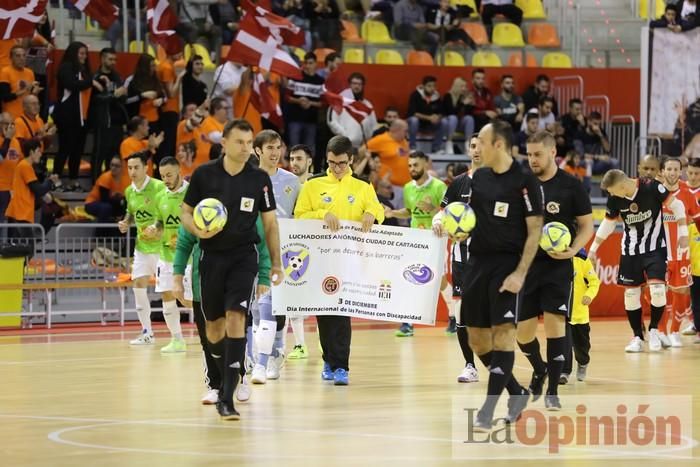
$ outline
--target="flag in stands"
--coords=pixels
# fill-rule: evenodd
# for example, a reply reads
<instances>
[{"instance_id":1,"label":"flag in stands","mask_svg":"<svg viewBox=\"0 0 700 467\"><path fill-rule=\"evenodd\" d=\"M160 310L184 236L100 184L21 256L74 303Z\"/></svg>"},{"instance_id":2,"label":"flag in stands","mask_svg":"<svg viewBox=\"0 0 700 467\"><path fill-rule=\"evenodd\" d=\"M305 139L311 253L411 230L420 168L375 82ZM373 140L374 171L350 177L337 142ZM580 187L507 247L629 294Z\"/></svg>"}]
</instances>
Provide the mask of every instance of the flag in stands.
<instances>
[{"instance_id":1,"label":"flag in stands","mask_svg":"<svg viewBox=\"0 0 700 467\"><path fill-rule=\"evenodd\" d=\"M0 37L2 40L33 37L36 26L46 9L47 0L2 0L0 8Z\"/></svg>"},{"instance_id":2,"label":"flag in stands","mask_svg":"<svg viewBox=\"0 0 700 467\"><path fill-rule=\"evenodd\" d=\"M363 102L338 95L329 91L324 86L324 90L321 99L338 114L342 113L344 108L360 125L372 112L374 110L368 106Z\"/></svg>"},{"instance_id":3,"label":"flag in stands","mask_svg":"<svg viewBox=\"0 0 700 467\"><path fill-rule=\"evenodd\" d=\"M170 6L168 0L148 0L147 7L147 19L152 39L156 43L162 46L168 55L173 55L183 51L183 43L180 37L176 33L175 29L179 22L177 16Z\"/></svg>"},{"instance_id":4,"label":"flag in stands","mask_svg":"<svg viewBox=\"0 0 700 467\"><path fill-rule=\"evenodd\" d=\"M117 20L119 13L119 9L109 0L72 0L76 8L84 13L99 24L102 29L107 29Z\"/></svg>"},{"instance_id":5,"label":"flag in stands","mask_svg":"<svg viewBox=\"0 0 700 467\"><path fill-rule=\"evenodd\" d=\"M284 124L282 117L282 112L279 103L277 103L270 92L270 84L265 78L261 72L257 72L254 76L251 97L251 103L256 110L260 113L262 117L268 120L280 129Z\"/></svg>"},{"instance_id":6,"label":"flag in stands","mask_svg":"<svg viewBox=\"0 0 700 467\"><path fill-rule=\"evenodd\" d=\"M289 20L283 17L274 14L269 11L261 1L254 5L250 0L243 0L241 5L247 14L253 15L258 24L269 31L271 35L275 38L280 45L294 46L299 47L304 45L305 40L304 31Z\"/></svg>"}]
</instances>

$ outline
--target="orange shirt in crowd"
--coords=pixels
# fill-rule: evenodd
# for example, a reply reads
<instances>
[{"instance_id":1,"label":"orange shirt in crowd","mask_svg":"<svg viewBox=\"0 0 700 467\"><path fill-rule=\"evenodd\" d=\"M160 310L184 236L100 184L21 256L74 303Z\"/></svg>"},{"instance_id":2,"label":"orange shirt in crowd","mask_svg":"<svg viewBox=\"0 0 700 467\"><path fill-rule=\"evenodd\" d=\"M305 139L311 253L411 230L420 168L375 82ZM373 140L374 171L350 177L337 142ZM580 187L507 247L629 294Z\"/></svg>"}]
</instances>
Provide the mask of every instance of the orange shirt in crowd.
<instances>
[{"instance_id":1,"label":"orange shirt in crowd","mask_svg":"<svg viewBox=\"0 0 700 467\"><path fill-rule=\"evenodd\" d=\"M36 175L31 163L28 159L23 159L17 166L14 174L12 188L12 196L6 211L6 216L18 221L33 223L34 219L35 196L29 187L29 183L37 181Z\"/></svg>"},{"instance_id":2,"label":"orange shirt in crowd","mask_svg":"<svg viewBox=\"0 0 700 467\"><path fill-rule=\"evenodd\" d=\"M167 87L176 81L177 77L173 63L168 59L160 61L157 67L156 72L160 81ZM179 89L175 96L171 97L168 97L167 101L161 108L162 112L174 112L179 113L180 109L179 104Z\"/></svg>"},{"instance_id":3,"label":"orange shirt in crowd","mask_svg":"<svg viewBox=\"0 0 700 467\"><path fill-rule=\"evenodd\" d=\"M260 113L250 102L250 87L247 85L244 91L241 86L234 92L233 101L233 114L238 118L242 118L248 121L251 125L253 129L253 134L259 133L262 129L261 117Z\"/></svg>"},{"instance_id":4,"label":"orange shirt in crowd","mask_svg":"<svg viewBox=\"0 0 700 467\"><path fill-rule=\"evenodd\" d=\"M19 140L27 140L32 139L37 136L37 134L45 125L43 119L38 115L32 119L22 112L15 120L15 138ZM42 149L46 146L42 143Z\"/></svg>"},{"instance_id":5,"label":"orange shirt in crowd","mask_svg":"<svg viewBox=\"0 0 700 467\"><path fill-rule=\"evenodd\" d=\"M0 82L4 82L9 83L11 92L16 93L19 89L31 86L35 80L35 76L32 70L26 67L21 70L17 70L14 66L4 66L0 71ZM26 94L11 101L3 103L3 111L10 113L15 118L23 114L23 99Z\"/></svg>"},{"instance_id":6,"label":"orange shirt in crowd","mask_svg":"<svg viewBox=\"0 0 700 467\"><path fill-rule=\"evenodd\" d=\"M201 123L199 131L199 138L197 142L197 151L195 158L194 166L197 167L202 164L208 162L210 159L209 155L212 144L211 145L210 138L212 133L222 133L225 125L224 123L220 123L212 116L208 116Z\"/></svg>"},{"instance_id":7,"label":"orange shirt in crowd","mask_svg":"<svg viewBox=\"0 0 700 467\"><path fill-rule=\"evenodd\" d=\"M183 120L179 122L177 129L176 142L176 149L179 150L180 145L194 140L197 149L201 143L200 136L200 127L195 127L192 131L188 131L186 125L188 120ZM191 165L187 165L184 161L180 161L181 176L185 177L190 177L197 166L196 159L193 160Z\"/></svg>"},{"instance_id":8,"label":"orange shirt in crowd","mask_svg":"<svg viewBox=\"0 0 700 467\"><path fill-rule=\"evenodd\" d=\"M18 164L23 158L21 146L17 138L12 138L7 152L4 156L2 161L0 161L0 191L8 191L12 190L13 176L16 168ZM4 145L5 141L4 137L0 136L0 146Z\"/></svg>"},{"instance_id":9,"label":"orange shirt in crowd","mask_svg":"<svg viewBox=\"0 0 700 467\"><path fill-rule=\"evenodd\" d=\"M153 123L159 120L158 108L153 104L154 100L152 99L144 99L142 98L140 102L139 109L139 115L144 118L150 123Z\"/></svg>"},{"instance_id":10,"label":"orange shirt in crowd","mask_svg":"<svg viewBox=\"0 0 700 467\"><path fill-rule=\"evenodd\" d=\"M582 180L586 177L587 173L587 171L586 167L580 167L582 166L575 167L568 164L564 164L563 170L571 175L572 175L580 180Z\"/></svg>"},{"instance_id":11,"label":"orange shirt in crowd","mask_svg":"<svg viewBox=\"0 0 700 467\"><path fill-rule=\"evenodd\" d=\"M13 46L19 42L15 39L5 39L0 41L0 70L6 66L11 66L11 61L10 52Z\"/></svg>"},{"instance_id":12,"label":"orange shirt in crowd","mask_svg":"<svg viewBox=\"0 0 700 467\"><path fill-rule=\"evenodd\" d=\"M391 184L397 186L402 186L411 181L408 165L409 146L407 141L398 142L393 139L388 131L370 139L367 143L367 147L370 152L379 154L380 160L379 177L383 177L389 172L391 173L389 179Z\"/></svg>"},{"instance_id":13,"label":"orange shirt in crowd","mask_svg":"<svg viewBox=\"0 0 700 467\"><path fill-rule=\"evenodd\" d=\"M111 196L116 193L124 194L126 189L130 183L129 177L123 172L119 180L115 180L111 171L109 170L100 175L96 181L92 189L85 200L85 205L93 202L100 201L100 188L104 188L109 190Z\"/></svg>"},{"instance_id":14,"label":"orange shirt in crowd","mask_svg":"<svg viewBox=\"0 0 700 467\"><path fill-rule=\"evenodd\" d=\"M129 136L123 140L120 146L120 156L124 162L130 156L136 153L148 150L148 141L145 139L141 140L131 136ZM147 164L147 172L149 176L153 176L153 165L152 158L149 157ZM126 167L126 161L123 166Z\"/></svg>"}]
</instances>

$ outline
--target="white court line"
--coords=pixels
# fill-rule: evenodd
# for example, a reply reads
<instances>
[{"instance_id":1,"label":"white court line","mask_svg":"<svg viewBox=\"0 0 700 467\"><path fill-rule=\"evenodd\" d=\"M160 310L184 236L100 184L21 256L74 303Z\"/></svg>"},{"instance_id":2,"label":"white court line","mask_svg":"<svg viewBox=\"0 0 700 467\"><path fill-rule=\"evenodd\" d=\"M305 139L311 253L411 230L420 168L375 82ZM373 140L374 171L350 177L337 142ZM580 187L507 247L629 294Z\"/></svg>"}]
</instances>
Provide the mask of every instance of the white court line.
<instances>
[{"instance_id":1,"label":"white court line","mask_svg":"<svg viewBox=\"0 0 700 467\"><path fill-rule=\"evenodd\" d=\"M599 381L604 382L610 382L616 384L631 384L663 387L685 389L689 389L688 386L657 383L645 381L629 380L625 380L613 378L607 378L586 376L586 381L591 380ZM532 371L532 367L525 367L514 365L514 369L526 370L527 371ZM569 384L565 385L560 385L565 387L569 386ZM585 382L578 382L580 383L586 383ZM573 387L576 384L572 384Z\"/></svg>"},{"instance_id":2,"label":"white court line","mask_svg":"<svg viewBox=\"0 0 700 467\"><path fill-rule=\"evenodd\" d=\"M31 360L23 361L0 361L0 365L26 365L31 364L54 363L77 362L95 361L114 360L118 360L127 359L132 356L120 356L118 357L100 357L86 358L64 359Z\"/></svg>"}]
</instances>

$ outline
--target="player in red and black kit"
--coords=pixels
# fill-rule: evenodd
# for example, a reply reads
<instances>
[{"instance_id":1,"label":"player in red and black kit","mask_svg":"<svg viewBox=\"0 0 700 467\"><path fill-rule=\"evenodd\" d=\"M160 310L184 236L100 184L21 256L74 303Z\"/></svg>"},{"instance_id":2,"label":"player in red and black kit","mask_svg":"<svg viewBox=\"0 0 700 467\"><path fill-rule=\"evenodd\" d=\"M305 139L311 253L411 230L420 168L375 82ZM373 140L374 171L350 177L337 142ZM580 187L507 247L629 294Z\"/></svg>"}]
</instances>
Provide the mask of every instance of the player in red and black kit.
<instances>
[{"instance_id":1,"label":"player in red and black kit","mask_svg":"<svg viewBox=\"0 0 700 467\"><path fill-rule=\"evenodd\" d=\"M625 288L625 307L634 336L625 349L626 352L639 352L643 351L644 330L641 301L641 286L648 283L651 300L651 318L649 328L649 351L657 351L661 349L658 326L666 305L666 265L667 253L662 214L664 205L669 208L678 224L678 257L685 256L689 245L685 209L683 203L675 198L660 182L646 178L632 179L620 170L614 169L605 174L600 186L611 195L607 201L606 217L600 225L588 257L595 263L597 250L602 243L615 229L616 223L619 218L623 220L624 231L621 244L621 256L617 283Z\"/></svg>"}]
</instances>

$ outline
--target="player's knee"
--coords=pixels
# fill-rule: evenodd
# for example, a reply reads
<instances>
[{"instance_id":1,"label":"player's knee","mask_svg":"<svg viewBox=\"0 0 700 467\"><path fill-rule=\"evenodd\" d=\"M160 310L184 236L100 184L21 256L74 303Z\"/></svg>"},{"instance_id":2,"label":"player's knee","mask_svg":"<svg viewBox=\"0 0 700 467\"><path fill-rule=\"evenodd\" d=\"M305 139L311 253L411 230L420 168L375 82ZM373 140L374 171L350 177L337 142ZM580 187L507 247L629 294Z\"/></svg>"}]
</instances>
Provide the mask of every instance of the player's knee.
<instances>
[{"instance_id":1,"label":"player's knee","mask_svg":"<svg viewBox=\"0 0 700 467\"><path fill-rule=\"evenodd\" d=\"M626 288L624 295L624 302L626 310L636 310L641 308L641 288L636 287L634 288Z\"/></svg>"},{"instance_id":2,"label":"player's knee","mask_svg":"<svg viewBox=\"0 0 700 467\"><path fill-rule=\"evenodd\" d=\"M538 321L537 318L532 318L527 320L522 321L517 324L516 338L518 343L523 344L529 343L535 338L537 326Z\"/></svg>"},{"instance_id":3,"label":"player's knee","mask_svg":"<svg viewBox=\"0 0 700 467\"><path fill-rule=\"evenodd\" d=\"M649 285L651 301L652 306L657 307L664 307L666 304L666 289L664 284L660 283L653 283Z\"/></svg>"},{"instance_id":4,"label":"player's knee","mask_svg":"<svg viewBox=\"0 0 700 467\"><path fill-rule=\"evenodd\" d=\"M508 323L492 327L493 335L493 350L502 351L515 351L516 331L515 325Z\"/></svg>"},{"instance_id":5,"label":"player's knee","mask_svg":"<svg viewBox=\"0 0 700 467\"><path fill-rule=\"evenodd\" d=\"M467 328L470 348L478 355L486 354L492 350L490 330L486 329L469 327Z\"/></svg>"},{"instance_id":6,"label":"player's knee","mask_svg":"<svg viewBox=\"0 0 700 467\"><path fill-rule=\"evenodd\" d=\"M545 334L547 338L559 338L564 336L566 331L566 316L561 314L549 313L545 312L544 315L544 322Z\"/></svg>"},{"instance_id":7,"label":"player's knee","mask_svg":"<svg viewBox=\"0 0 700 467\"><path fill-rule=\"evenodd\" d=\"M212 343L216 343L220 341L224 338L226 329L225 327L225 323L223 319L221 319L214 321L206 321L206 332L207 340Z\"/></svg>"}]
</instances>

